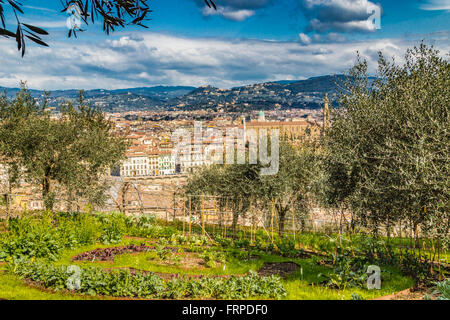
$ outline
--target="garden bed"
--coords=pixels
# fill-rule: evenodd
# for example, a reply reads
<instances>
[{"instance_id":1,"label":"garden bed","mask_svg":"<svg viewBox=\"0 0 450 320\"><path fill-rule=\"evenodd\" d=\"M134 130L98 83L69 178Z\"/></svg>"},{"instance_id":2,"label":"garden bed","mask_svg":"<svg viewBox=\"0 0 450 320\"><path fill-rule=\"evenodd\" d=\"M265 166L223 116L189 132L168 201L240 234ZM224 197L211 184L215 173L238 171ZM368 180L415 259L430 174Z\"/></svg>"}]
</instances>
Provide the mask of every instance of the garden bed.
<instances>
[{"instance_id":1,"label":"garden bed","mask_svg":"<svg viewBox=\"0 0 450 320\"><path fill-rule=\"evenodd\" d=\"M124 299L144 298L157 299L191 299L216 298L220 299L283 298L295 300L312 299L352 299L353 292L366 300L391 294L413 286L413 280L402 274L400 268L383 266L390 272L380 291L369 291L364 285L336 290L321 284L324 275L331 275L337 272L332 264L332 257L305 248L299 243L286 239L273 242L261 240L253 245L248 241L217 238L211 239L197 235L185 235L168 228L157 226L144 227L135 225L117 233L113 224L120 224L125 217L114 215L86 215L79 218L59 217L36 219L32 223L37 225L34 233L25 232L9 235L4 241L3 256L13 256L13 260L9 259L12 268L0 275L1 298L26 298L28 293L38 297L51 296L56 298L60 295L78 299L77 293L83 293L82 298L101 298L106 296ZM83 286L79 292L67 291L67 268L74 264L81 268ZM256 285L254 294L244 296L241 288ZM27 250L26 260L14 258L24 245ZM55 294L36 292L36 286L41 288L40 284L49 290L56 289ZM28 219L17 230L28 230ZM13 286L21 286L23 292L17 293ZM24 284L33 285L27 289ZM350 267L354 261L349 261ZM331 247L330 252L336 251Z\"/></svg>"},{"instance_id":2,"label":"garden bed","mask_svg":"<svg viewBox=\"0 0 450 320\"><path fill-rule=\"evenodd\" d=\"M155 249L155 247L148 246L144 245L137 246L132 244L128 246L115 247L107 248L101 248L90 251L84 252L72 258L72 261L92 261L90 262L99 261L114 261L114 258L118 255L128 254L133 253L137 253L148 252Z\"/></svg>"},{"instance_id":3,"label":"garden bed","mask_svg":"<svg viewBox=\"0 0 450 320\"><path fill-rule=\"evenodd\" d=\"M275 262L273 263L264 263L262 267L258 270L258 274L262 276L265 276L278 275L283 278L285 278L291 274L296 272L300 268L299 265L293 262L281 262L279 263Z\"/></svg>"}]
</instances>

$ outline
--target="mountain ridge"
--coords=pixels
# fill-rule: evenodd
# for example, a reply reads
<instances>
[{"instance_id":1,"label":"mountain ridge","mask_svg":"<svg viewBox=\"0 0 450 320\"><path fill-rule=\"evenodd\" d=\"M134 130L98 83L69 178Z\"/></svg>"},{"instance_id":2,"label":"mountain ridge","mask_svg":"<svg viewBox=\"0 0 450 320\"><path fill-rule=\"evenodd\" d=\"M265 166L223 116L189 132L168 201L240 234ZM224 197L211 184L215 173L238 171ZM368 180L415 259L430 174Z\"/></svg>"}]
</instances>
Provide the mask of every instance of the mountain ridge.
<instances>
[{"instance_id":1,"label":"mountain ridge","mask_svg":"<svg viewBox=\"0 0 450 320\"><path fill-rule=\"evenodd\" d=\"M325 92L333 98L338 90L336 83L343 81L344 75L325 75L310 78L305 80L282 80L258 83L227 89L223 89L208 85L199 87L183 86L166 86L140 87L108 90L104 89L98 89L84 90L85 99L87 103L101 108L105 111L110 112L145 110L187 110L210 109L216 111L234 111L239 112L258 109L265 110L271 109L300 108L320 108ZM76 100L79 95L79 90L74 89L50 91L49 106L55 107L68 100ZM20 88L10 88L0 87L0 91L6 91L9 98L13 97ZM43 90L28 89L35 98L43 98Z\"/></svg>"}]
</instances>

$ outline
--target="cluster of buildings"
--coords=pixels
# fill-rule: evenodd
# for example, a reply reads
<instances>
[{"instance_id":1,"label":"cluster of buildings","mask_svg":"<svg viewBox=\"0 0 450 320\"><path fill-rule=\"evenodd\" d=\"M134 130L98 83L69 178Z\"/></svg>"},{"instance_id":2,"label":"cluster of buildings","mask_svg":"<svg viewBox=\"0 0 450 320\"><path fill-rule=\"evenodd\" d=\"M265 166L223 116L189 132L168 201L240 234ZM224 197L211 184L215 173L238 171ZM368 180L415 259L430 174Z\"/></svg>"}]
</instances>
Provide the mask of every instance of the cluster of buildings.
<instances>
[{"instance_id":1,"label":"cluster of buildings","mask_svg":"<svg viewBox=\"0 0 450 320\"><path fill-rule=\"evenodd\" d=\"M294 109L286 110L254 111L246 114L229 112L212 112L208 110L180 111L164 111L117 113L107 114L114 123L116 131L126 136L130 144L124 161L110 172L111 180L120 182L122 177L137 183L141 193L140 198L133 199L129 194L126 200L131 207L134 202L150 206L155 205L169 207L173 200L173 191L185 182L187 174L193 172L201 167L217 163L217 157L224 156L223 151L231 144L236 152L239 148L248 149L248 137L263 130L270 134L271 130L278 130L280 138L299 144L306 139L320 135L329 121L328 100L325 100L325 110L306 110ZM8 172L0 160L0 196L11 194L13 207L40 210L44 207L38 186L23 181L19 188L9 189ZM181 129L189 133L194 143L181 144L184 149L181 153L176 148L180 146L180 142L173 139L174 132ZM230 138L226 133L230 130L237 130L243 134L244 138L240 135ZM203 129L201 136L195 134L196 126L200 122ZM64 210L66 202L59 201L60 209ZM58 194L56 198L60 200L64 197ZM115 210L114 202L110 210ZM4 207L4 199L0 198L1 201Z\"/></svg>"},{"instance_id":2,"label":"cluster of buildings","mask_svg":"<svg viewBox=\"0 0 450 320\"><path fill-rule=\"evenodd\" d=\"M199 123L192 119L185 119L155 122L138 120L125 120L121 117L115 118L117 130L124 131L131 145L126 155L127 159L122 162L119 168L112 171L112 176L131 177L142 177L176 175L190 173L203 166L217 162L217 150L224 151L229 144L226 133L231 129L240 129L244 134L244 140L248 133L252 132L258 135L260 130L264 130L269 133L273 130L278 130L280 137L290 141L300 143L309 137L320 135L323 126L320 121L311 117L283 119L266 119L265 112L261 111L252 119L247 116L234 119L221 116L202 121L203 133L195 142L183 147L183 151L175 150L179 145L177 141L173 141L173 133L177 130L182 129L190 133L193 141L195 134L195 123ZM244 146L249 141L237 142L241 137L236 136L231 143L236 148ZM206 134L213 129L213 134ZM217 133L222 136L217 138Z\"/></svg>"},{"instance_id":3,"label":"cluster of buildings","mask_svg":"<svg viewBox=\"0 0 450 320\"><path fill-rule=\"evenodd\" d=\"M121 166L117 170L112 172L112 175L116 175L126 177L155 176L162 175L172 175L176 173L175 162L175 158L171 151L159 151L149 150L145 148L134 148L128 151L126 160L122 162Z\"/></svg>"}]
</instances>

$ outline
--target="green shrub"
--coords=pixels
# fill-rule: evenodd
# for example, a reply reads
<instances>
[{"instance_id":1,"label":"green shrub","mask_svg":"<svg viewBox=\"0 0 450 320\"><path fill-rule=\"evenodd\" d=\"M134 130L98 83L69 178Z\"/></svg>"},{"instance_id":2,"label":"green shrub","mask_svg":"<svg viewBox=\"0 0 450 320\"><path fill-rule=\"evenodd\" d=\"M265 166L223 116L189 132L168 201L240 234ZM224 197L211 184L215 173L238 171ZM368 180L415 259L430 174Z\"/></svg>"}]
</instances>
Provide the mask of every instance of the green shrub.
<instances>
[{"instance_id":1,"label":"green shrub","mask_svg":"<svg viewBox=\"0 0 450 320\"><path fill-rule=\"evenodd\" d=\"M93 216L85 213L80 214L64 215L60 214L56 221L60 235L60 239L66 240L67 244L66 247L74 247L94 244L101 236L102 230L101 226L101 222Z\"/></svg>"},{"instance_id":2,"label":"green shrub","mask_svg":"<svg viewBox=\"0 0 450 320\"><path fill-rule=\"evenodd\" d=\"M160 245L162 244L156 246L156 251L158 258L162 261L164 261L168 259L172 256L172 252L171 250L164 247L164 245Z\"/></svg>"},{"instance_id":3,"label":"green shrub","mask_svg":"<svg viewBox=\"0 0 450 320\"><path fill-rule=\"evenodd\" d=\"M29 257L44 258L52 260L57 259L62 250L68 248L72 249L81 246L93 244L100 240L104 243L107 244L120 242L122 236L126 230L126 217L121 214L99 214L93 215L85 213L62 213L54 214L47 212L43 212L33 215L26 215L22 217L11 219L9 233L1 235L0 244L0 261L4 261L9 257L17 258L20 257Z\"/></svg>"},{"instance_id":4,"label":"green shrub","mask_svg":"<svg viewBox=\"0 0 450 320\"><path fill-rule=\"evenodd\" d=\"M426 256L421 256L417 255L413 252L407 252L409 251L403 253L400 262L400 267L403 274L413 277L417 281L423 281L431 276L431 263Z\"/></svg>"},{"instance_id":5,"label":"green shrub","mask_svg":"<svg viewBox=\"0 0 450 320\"><path fill-rule=\"evenodd\" d=\"M189 298L247 299L252 298L268 298L279 299L287 294L279 277L274 276L268 277L260 277L252 271L249 275L243 277L219 278L202 278L198 280L184 279L173 279L166 282L160 277L153 273L132 272L124 269L110 271L106 271L100 268L91 267L81 269L80 278L80 288L76 291L83 294L98 295L105 295L119 297L137 297L170 299ZM47 288L58 290L64 290L70 275L66 266L56 266L40 261L28 261L24 259L18 259L11 262L8 266L8 271L24 278L37 282Z\"/></svg>"},{"instance_id":6,"label":"green shrub","mask_svg":"<svg viewBox=\"0 0 450 320\"><path fill-rule=\"evenodd\" d=\"M223 263L227 260L225 260L225 255L221 252L210 250L208 250L199 255L200 258L204 260L206 266L210 268L214 268L216 265L216 263Z\"/></svg>"},{"instance_id":7,"label":"green shrub","mask_svg":"<svg viewBox=\"0 0 450 320\"><path fill-rule=\"evenodd\" d=\"M56 260L63 248L63 244L58 241L58 236L51 232L47 233L39 232L30 233L17 236L12 235L4 240L1 246L0 255L0 259L4 261L8 257L18 258L19 257L29 257L46 258L52 260Z\"/></svg>"},{"instance_id":8,"label":"green shrub","mask_svg":"<svg viewBox=\"0 0 450 320\"><path fill-rule=\"evenodd\" d=\"M367 271L367 266L363 264L364 260L358 257L354 257L346 250L338 249L336 257L333 253L332 257L335 262L333 273L327 274L319 274L318 276L326 279L325 284L326 286L340 290L344 290L349 287L356 288L363 288L366 284L367 278L366 269Z\"/></svg>"},{"instance_id":9,"label":"green shrub","mask_svg":"<svg viewBox=\"0 0 450 320\"><path fill-rule=\"evenodd\" d=\"M102 234L100 240L103 244L114 244L120 242L127 229L127 218L124 214L120 213L116 213L108 214L102 213L100 214L96 214L97 219L99 220L102 226Z\"/></svg>"},{"instance_id":10,"label":"green shrub","mask_svg":"<svg viewBox=\"0 0 450 320\"><path fill-rule=\"evenodd\" d=\"M443 280L445 281L434 283L436 284L436 288L433 294L438 295L438 300L450 300L450 279Z\"/></svg>"},{"instance_id":11,"label":"green shrub","mask_svg":"<svg viewBox=\"0 0 450 320\"><path fill-rule=\"evenodd\" d=\"M237 248L248 248L250 245L250 241L248 239L244 239L242 240L235 240L234 242L234 246Z\"/></svg>"}]
</instances>

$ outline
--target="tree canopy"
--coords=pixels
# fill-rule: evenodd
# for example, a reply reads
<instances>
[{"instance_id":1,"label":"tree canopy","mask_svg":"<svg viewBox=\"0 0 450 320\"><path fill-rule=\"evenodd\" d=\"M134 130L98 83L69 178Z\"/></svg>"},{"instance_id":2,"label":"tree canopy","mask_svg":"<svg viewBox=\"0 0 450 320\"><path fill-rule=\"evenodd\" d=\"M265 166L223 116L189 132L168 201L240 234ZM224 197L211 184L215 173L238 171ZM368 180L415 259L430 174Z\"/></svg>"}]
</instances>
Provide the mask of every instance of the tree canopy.
<instances>
[{"instance_id":1,"label":"tree canopy","mask_svg":"<svg viewBox=\"0 0 450 320\"><path fill-rule=\"evenodd\" d=\"M362 223L371 225L376 228L383 224L389 228L393 223L404 220L409 221L414 229L420 224L425 230L427 224L432 222L434 230L443 237L448 237L449 223L448 207L449 201L449 168L450 141L449 133L450 83L450 63L436 50L423 44L408 50L404 58L406 63L399 65L394 61L389 62L380 52L379 56L377 80L369 84L367 62L358 57L358 62L349 72L346 85L339 98L342 108L334 110L332 117L332 126L327 133L325 143L327 154L325 169L328 176L328 201L337 206L345 206L357 213Z\"/></svg>"},{"instance_id":2,"label":"tree canopy","mask_svg":"<svg viewBox=\"0 0 450 320\"><path fill-rule=\"evenodd\" d=\"M257 206L271 209L273 205L278 216L279 222L279 233L283 234L285 227L285 219L291 209L299 213L304 212L310 198L319 166L317 164L318 159L315 147L307 144L298 150L286 141L281 141L279 153L279 171L273 175L260 175L261 164L253 165L249 164L235 165L215 165L204 168L190 179L185 188L186 194L219 196L228 199L228 207L233 211L233 228L235 228L239 217L246 214L252 204Z\"/></svg>"},{"instance_id":3,"label":"tree canopy","mask_svg":"<svg viewBox=\"0 0 450 320\"><path fill-rule=\"evenodd\" d=\"M8 161L10 170L15 180L21 178L41 186L42 196L47 209L52 209L56 194L54 186L56 182L60 193L63 189L69 197L83 197L93 203L101 203L105 186L102 182L102 176L109 173L109 169L116 164L123 158L128 144L120 137L114 135L112 124L99 109L95 109L84 105L81 95L78 107L70 103L61 107L60 114L56 116L47 111L45 103L41 107L24 87L11 102L4 98L0 100L0 154L1 158Z\"/></svg>"},{"instance_id":4,"label":"tree canopy","mask_svg":"<svg viewBox=\"0 0 450 320\"><path fill-rule=\"evenodd\" d=\"M388 236L395 224L406 223L410 230L426 232L434 238L442 239L448 246L450 221L449 208L450 138L449 134L450 82L450 72L449 55L442 56L440 52L422 43L418 46L407 50L402 65L387 59L379 52L378 69L375 79L369 75L367 62L358 56L357 63L349 72L338 98L340 107L331 111L332 126L326 129L319 147L307 144L297 149L285 141L280 146L280 161L279 172L272 176L259 176L257 170L252 171L254 175L247 179L249 167L230 166L222 169L214 167L201 172L191 183L190 187L197 186L197 192L217 195L234 194L264 202L266 209L273 206L278 214L279 232L283 233L286 213L295 208L296 212L307 211L308 201L313 201L322 206L352 213L352 222L375 232L387 231Z\"/></svg>"},{"instance_id":5,"label":"tree canopy","mask_svg":"<svg viewBox=\"0 0 450 320\"><path fill-rule=\"evenodd\" d=\"M192 203L190 203L191 207L195 208L200 206L200 195L219 196L217 203L220 209L227 208L233 212L232 228L235 230L240 216L246 213L250 207L252 198L257 194L260 186L259 165L252 165L244 164L242 165L217 165L205 166L198 172L190 177L184 188L185 193L189 195L195 195L191 199Z\"/></svg>"}]
</instances>

